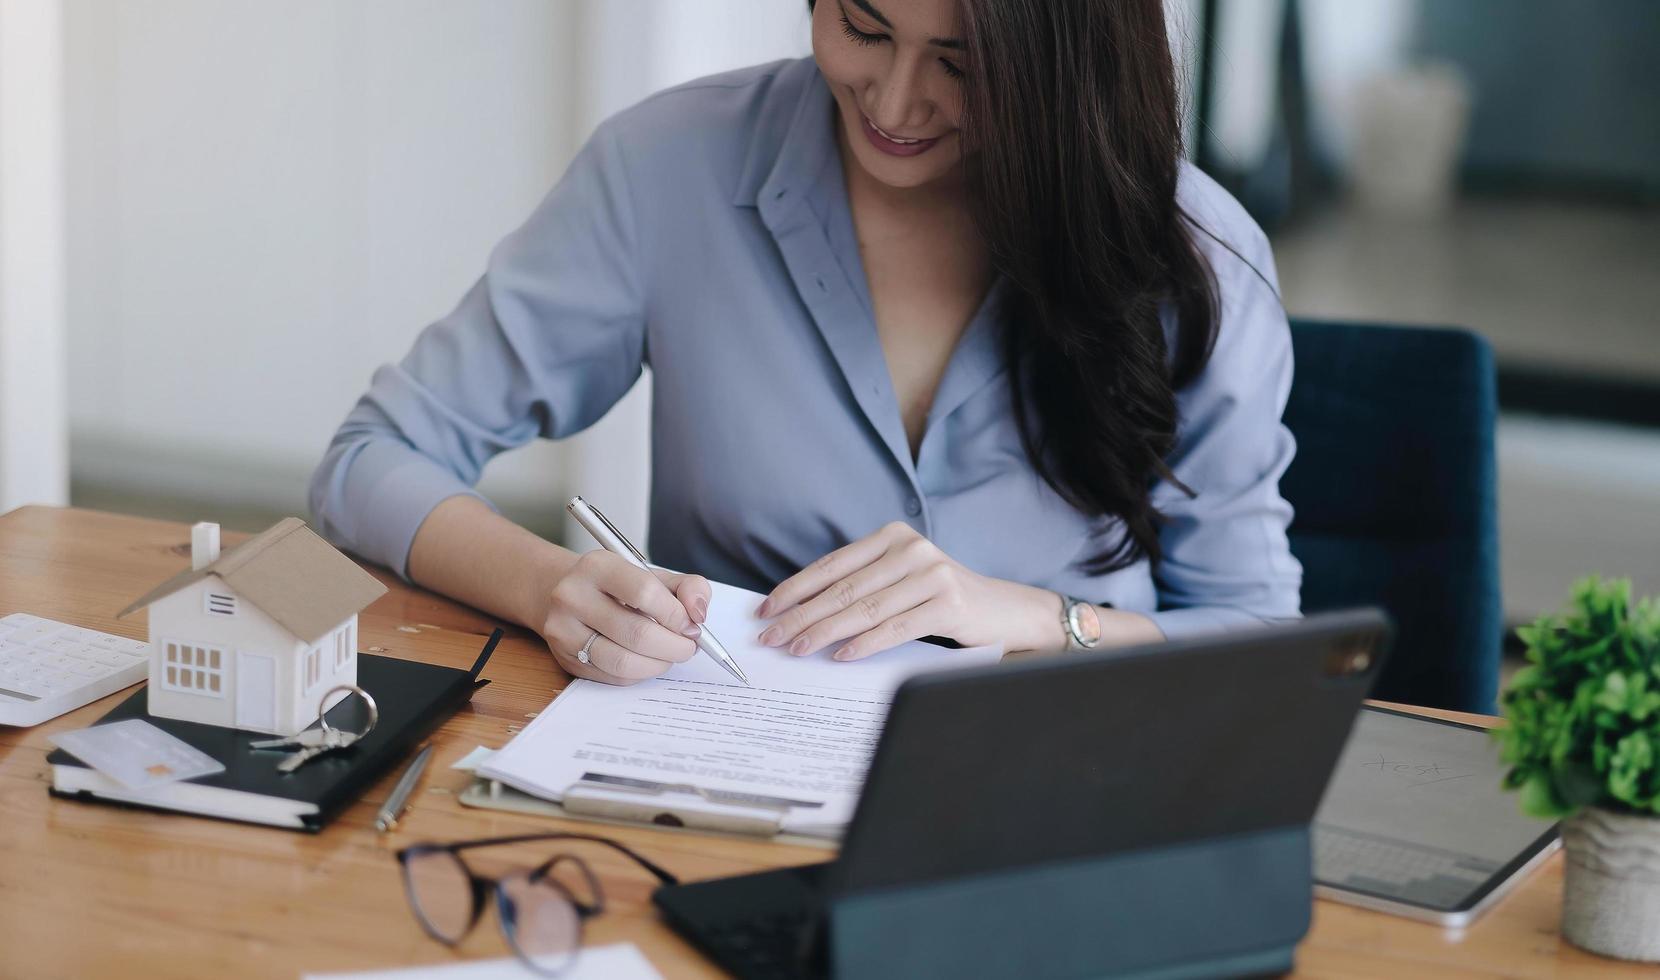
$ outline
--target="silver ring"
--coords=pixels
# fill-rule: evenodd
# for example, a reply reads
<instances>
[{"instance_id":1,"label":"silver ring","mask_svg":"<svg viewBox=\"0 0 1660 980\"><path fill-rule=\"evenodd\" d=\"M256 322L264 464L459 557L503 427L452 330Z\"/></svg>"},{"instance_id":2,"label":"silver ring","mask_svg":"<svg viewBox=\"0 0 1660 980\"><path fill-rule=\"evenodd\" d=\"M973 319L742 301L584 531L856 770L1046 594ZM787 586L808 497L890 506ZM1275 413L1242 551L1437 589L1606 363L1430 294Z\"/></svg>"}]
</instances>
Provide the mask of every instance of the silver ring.
<instances>
[{"instance_id":1,"label":"silver ring","mask_svg":"<svg viewBox=\"0 0 1660 980\"><path fill-rule=\"evenodd\" d=\"M580 664L587 665L591 663L591 647L601 634L597 630L592 632L590 636L577 653L577 659Z\"/></svg>"},{"instance_id":2,"label":"silver ring","mask_svg":"<svg viewBox=\"0 0 1660 980\"><path fill-rule=\"evenodd\" d=\"M356 733L353 739L361 739L374 730L378 721L378 706L374 698L365 690L355 685L339 685L325 692L320 703L320 707L327 706L329 697L334 693L344 691L357 694L367 705L369 712L368 723L362 732ZM326 711L320 711L319 721L321 729L325 732L336 731L327 721Z\"/></svg>"}]
</instances>

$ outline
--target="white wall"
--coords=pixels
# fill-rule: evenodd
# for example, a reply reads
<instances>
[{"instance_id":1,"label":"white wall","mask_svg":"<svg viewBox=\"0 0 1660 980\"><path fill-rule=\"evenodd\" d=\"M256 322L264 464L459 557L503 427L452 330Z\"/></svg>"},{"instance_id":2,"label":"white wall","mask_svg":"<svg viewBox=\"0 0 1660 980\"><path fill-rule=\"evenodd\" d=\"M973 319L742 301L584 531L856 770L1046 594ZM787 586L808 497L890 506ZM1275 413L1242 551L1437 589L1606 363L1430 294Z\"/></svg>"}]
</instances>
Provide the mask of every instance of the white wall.
<instances>
[{"instance_id":1,"label":"white wall","mask_svg":"<svg viewBox=\"0 0 1660 980\"><path fill-rule=\"evenodd\" d=\"M567 8L534 0L465 4L404 0L306 0L276 4L214 0L69 0L67 24L71 419L75 479L162 495L303 513L305 480L333 431L378 365L401 355L420 328L448 310L482 269L490 246L523 218L555 178L577 143L571 100L574 39Z\"/></svg>"},{"instance_id":2,"label":"white wall","mask_svg":"<svg viewBox=\"0 0 1660 980\"><path fill-rule=\"evenodd\" d=\"M62 10L57 0L0 0L0 514L25 503L67 503L69 463L66 412L66 327L64 314L63 75Z\"/></svg>"},{"instance_id":3,"label":"white wall","mask_svg":"<svg viewBox=\"0 0 1660 980\"><path fill-rule=\"evenodd\" d=\"M67 0L70 348L74 475L78 485L303 514L305 481L333 431L379 364L401 356L420 329L449 310L481 271L491 246L529 213L597 121L659 88L709 72L807 52L805 5L783 0L564 2L509 0L461 4L424 0L305 0L270 5L244 0ZM646 402L636 393L603 435L568 446L537 445L502 457L488 468L482 489L517 515L537 515L553 527L564 496L580 487L631 526L644 527Z\"/></svg>"}]
</instances>

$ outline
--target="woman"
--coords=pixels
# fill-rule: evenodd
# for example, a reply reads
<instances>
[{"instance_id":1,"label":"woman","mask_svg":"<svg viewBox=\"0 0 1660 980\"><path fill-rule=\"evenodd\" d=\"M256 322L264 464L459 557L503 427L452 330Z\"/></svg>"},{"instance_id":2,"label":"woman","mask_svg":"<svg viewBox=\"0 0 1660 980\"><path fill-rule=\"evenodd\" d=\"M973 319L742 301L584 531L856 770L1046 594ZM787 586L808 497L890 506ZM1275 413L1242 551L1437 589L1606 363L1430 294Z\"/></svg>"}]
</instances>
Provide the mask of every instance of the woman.
<instances>
[{"instance_id":1,"label":"woman","mask_svg":"<svg viewBox=\"0 0 1660 980\"><path fill-rule=\"evenodd\" d=\"M1289 338L1266 239L1230 197L1181 159L1177 98L1160 0L819 0L812 8L813 58L732 72L664 91L603 124L529 221L494 250L487 271L454 312L425 331L402 363L383 367L339 431L312 481L312 507L326 535L424 585L538 630L569 674L622 684L653 676L692 656L713 578L769 593L761 641L803 655L844 640L835 656L851 660L924 635L1017 649L1142 642L1297 614L1300 569L1286 546L1290 511L1276 488L1294 448L1279 420L1292 374ZM599 419L650 363L654 378L650 554L679 573L665 585L602 550L575 555L507 522L470 489L490 456L536 437L566 437Z\"/></svg>"}]
</instances>

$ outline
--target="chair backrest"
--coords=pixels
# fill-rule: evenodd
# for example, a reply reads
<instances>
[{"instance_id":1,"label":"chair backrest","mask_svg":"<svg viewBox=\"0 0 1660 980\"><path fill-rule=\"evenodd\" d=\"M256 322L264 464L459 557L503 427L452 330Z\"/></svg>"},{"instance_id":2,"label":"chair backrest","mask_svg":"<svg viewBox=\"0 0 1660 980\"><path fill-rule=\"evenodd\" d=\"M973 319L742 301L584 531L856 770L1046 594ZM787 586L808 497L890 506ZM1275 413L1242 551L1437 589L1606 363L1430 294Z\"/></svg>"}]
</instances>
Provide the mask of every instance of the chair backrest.
<instances>
[{"instance_id":1,"label":"chair backrest","mask_svg":"<svg viewBox=\"0 0 1660 980\"><path fill-rule=\"evenodd\" d=\"M1395 652L1373 691L1381 699L1470 711L1492 712L1497 688L1503 628L1499 580L1494 441L1496 382L1491 350L1481 338L1465 330L1292 321L1295 374L1284 421L1299 443L1295 459L1282 481L1282 493L1297 511L1290 532L1291 548L1305 568L1302 595L1304 613L1365 604L1383 605L1398 622Z\"/></svg>"}]
</instances>

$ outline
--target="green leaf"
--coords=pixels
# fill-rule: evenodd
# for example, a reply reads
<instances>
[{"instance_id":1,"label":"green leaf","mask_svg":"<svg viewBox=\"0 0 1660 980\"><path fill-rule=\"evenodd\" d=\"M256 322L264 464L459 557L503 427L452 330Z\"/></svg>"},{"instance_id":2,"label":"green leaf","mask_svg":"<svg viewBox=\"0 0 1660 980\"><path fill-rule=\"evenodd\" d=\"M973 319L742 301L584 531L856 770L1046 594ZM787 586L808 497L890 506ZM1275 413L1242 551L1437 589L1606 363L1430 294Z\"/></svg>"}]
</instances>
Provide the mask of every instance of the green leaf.
<instances>
[{"instance_id":1,"label":"green leaf","mask_svg":"<svg viewBox=\"0 0 1660 980\"><path fill-rule=\"evenodd\" d=\"M1592 768L1599 773L1604 773L1608 771L1609 765L1613 750L1604 738L1597 738L1592 745Z\"/></svg>"},{"instance_id":2,"label":"green leaf","mask_svg":"<svg viewBox=\"0 0 1660 980\"><path fill-rule=\"evenodd\" d=\"M1633 701L1628 710L1630 717L1638 721L1644 721L1660 712L1660 691L1649 691Z\"/></svg>"},{"instance_id":3,"label":"green leaf","mask_svg":"<svg viewBox=\"0 0 1660 980\"><path fill-rule=\"evenodd\" d=\"M1623 673L1615 672L1602 677L1601 689L1594 698L1594 703L1613 712L1624 711L1630 693L1628 681Z\"/></svg>"},{"instance_id":4,"label":"green leaf","mask_svg":"<svg viewBox=\"0 0 1660 980\"><path fill-rule=\"evenodd\" d=\"M1654 747L1646 732L1633 732L1620 740L1610 761L1607 782L1609 793L1618 799L1636 805L1644 805L1651 801L1640 793L1639 787L1644 778L1654 767L1655 757Z\"/></svg>"},{"instance_id":5,"label":"green leaf","mask_svg":"<svg viewBox=\"0 0 1660 980\"><path fill-rule=\"evenodd\" d=\"M1520 807L1527 814L1542 818L1556 818L1568 815L1569 809L1559 801L1552 790L1549 778L1543 774L1537 774L1522 786L1520 797Z\"/></svg>"},{"instance_id":6,"label":"green leaf","mask_svg":"<svg viewBox=\"0 0 1660 980\"><path fill-rule=\"evenodd\" d=\"M1519 668L1512 676L1508 690L1512 693L1526 690L1543 684L1546 676L1535 663Z\"/></svg>"},{"instance_id":7,"label":"green leaf","mask_svg":"<svg viewBox=\"0 0 1660 980\"><path fill-rule=\"evenodd\" d=\"M1605 784L1598 774L1582 764L1567 763L1552 770L1552 782L1556 798L1573 809L1597 803L1603 796Z\"/></svg>"}]
</instances>

